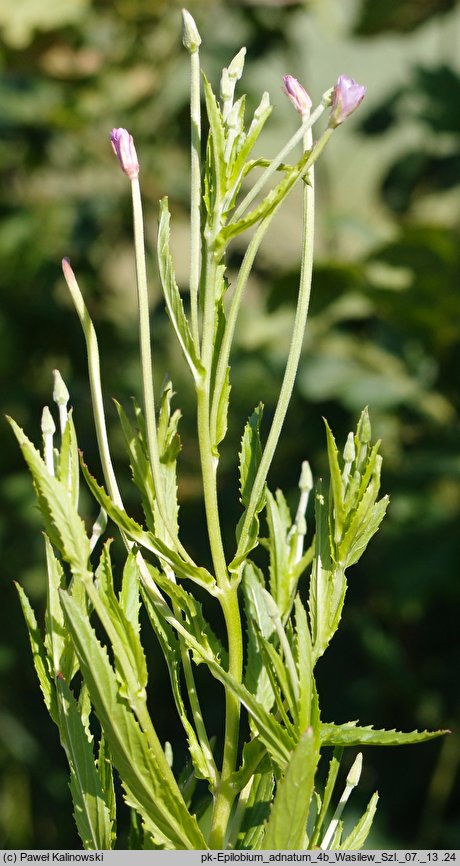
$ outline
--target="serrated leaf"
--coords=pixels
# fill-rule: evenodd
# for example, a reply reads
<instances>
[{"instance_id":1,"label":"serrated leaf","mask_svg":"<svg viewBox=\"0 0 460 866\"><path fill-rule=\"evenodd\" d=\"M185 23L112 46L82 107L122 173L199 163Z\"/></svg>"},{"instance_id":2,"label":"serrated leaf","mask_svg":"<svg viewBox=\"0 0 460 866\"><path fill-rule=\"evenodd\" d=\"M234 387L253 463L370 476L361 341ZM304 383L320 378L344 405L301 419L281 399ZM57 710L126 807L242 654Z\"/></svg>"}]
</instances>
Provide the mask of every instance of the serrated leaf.
<instances>
[{"instance_id":1,"label":"serrated leaf","mask_svg":"<svg viewBox=\"0 0 460 866\"><path fill-rule=\"evenodd\" d=\"M288 541L288 536L292 523L290 512L283 494L277 489L275 498L267 489L266 498L266 515L269 531L270 579L270 591L279 609L281 617L284 622L290 610L292 603L291 569L290 558L290 545Z\"/></svg>"},{"instance_id":2,"label":"serrated leaf","mask_svg":"<svg viewBox=\"0 0 460 866\"><path fill-rule=\"evenodd\" d=\"M143 588L142 592L147 612L153 628L162 649L165 660L167 664L173 695L177 711L187 737L188 746L196 777L208 780L213 788L217 783L217 772L212 754L208 749L207 744L200 743L194 728L188 718L182 694L181 679L182 667L180 643L172 627L158 613L147 592Z\"/></svg>"},{"instance_id":3,"label":"serrated leaf","mask_svg":"<svg viewBox=\"0 0 460 866\"><path fill-rule=\"evenodd\" d=\"M260 850L261 844L265 830L265 823L269 815L269 811L273 796L274 784L274 775L270 769L263 773L258 773L254 775L249 796L246 805L240 832L235 846L236 850Z\"/></svg>"},{"instance_id":4,"label":"serrated leaf","mask_svg":"<svg viewBox=\"0 0 460 866\"><path fill-rule=\"evenodd\" d=\"M324 790L324 794L321 802L318 811L310 841L311 849L318 846L321 831L331 800L338 774L343 753L343 747L335 747L329 766L327 778Z\"/></svg>"},{"instance_id":5,"label":"serrated leaf","mask_svg":"<svg viewBox=\"0 0 460 866\"><path fill-rule=\"evenodd\" d=\"M58 475L59 479L67 489L75 508L78 509L79 495L79 465L77 439L72 414L72 410L70 410L67 417L67 420L62 438L58 464Z\"/></svg>"},{"instance_id":6,"label":"serrated leaf","mask_svg":"<svg viewBox=\"0 0 460 866\"><path fill-rule=\"evenodd\" d=\"M66 593L62 591L61 600L67 624L78 655L83 675L109 747L113 763L120 775L127 795L127 800L141 815L147 830L157 842L169 848L200 850L207 847L195 819L188 811L161 748L153 755L146 735L139 726L132 712L120 697L114 672L109 662L106 649L102 647L87 619L83 617L73 599Z\"/></svg>"},{"instance_id":7,"label":"serrated leaf","mask_svg":"<svg viewBox=\"0 0 460 866\"><path fill-rule=\"evenodd\" d=\"M291 170L287 169L285 177L271 190L257 206L244 217L235 222L231 222L220 230L217 242L219 249L225 247L230 239L237 236L256 223L269 216L272 212L303 174L307 162L310 156L310 152L306 151L296 165Z\"/></svg>"},{"instance_id":8,"label":"serrated leaf","mask_svg":"<svg viewBox=\"0 0 460 866\"><path fill-rule=\"evenodd\" d=\"M183 613L188 632L206 653L210 653L219 664L227 665L227 652L212 628L203 616L202 605L192 594L186 591L184 587L170 580L156 569L150 567L150 571L156 584L172 600L179 610ZM202 653L194 659L197 663L202 661Z\"/></svg>"},{"instance_id":9,"label":"serrated leaf","mask_svg":"<svg viewBox=\"0 0 460 866\"><path fill-rule=\"evenodd\" d=\"M170 216L167 196L160 200L160 218L158 234L158 254L159 272L168 314L181 347L186 360L195 379L200 378L202 371L202 367L199 357L199 353L193 339L187 318L184 311L182 299L176 282L169 244L170 232Z\"/></svg>"},{"instance_id":10,"label":"serrated leaf","mask_svg":"<svg viewBox=\"0 0 460 866\"><path fill-rule=\"evenodd\" d=\"M330 723L322 724L320 733L322 746L356 746L360 745L379 746L392 746L413 744L427 741L449 733L449 730L400 732L395 730L375 729L371 726L358 726L354 721L338 725Z\"/></svg>"},{"instance_id":11,"label":"serrated leaf","mask_svg":"<svg viewBox=\"0 0 460 866\"><path fill-rule=\"evenodd\" d=\"M133 481L141 495L142 505L145 519L148 529L153 533L155 526L154 516L155 504L155 493L151 469L146 450L145 444L140 432L135 430L122 407L118 402L114 400L119 417L128 452Z\"/></svg>"},{"instance_id":12,"label":"serrated leaf","mask_svg":"<svg viewBox=\"0 0 460 866\"><path fill-rule=\"evenodd\" d=\"M247 656L247 661L245 673L245 684L249 691L253 694L266 710L271 710L274 700L274 695L267 671L263 663L260 647L257 637L258 632L268 639L275 631L274 623L267 610L265 598L262 591L264 582L262 573L252 562L248 561L243 569L242 588L244 599L248 635Z\"/></svg>"},{"instance_id":13,"label":"serrated leaf","mask_svg":"<svg viewBox=\"0 0 460 866\"><path fill-rule=\"evenodd\" d=\"M247 508L249 502L252 489L257 473L262 455L262 450L260 438L260 427L262 419L263 409L263 405L260 403L249 418L244 430L239 457L240 497L241 503ZM257 511L260 511L264 506L265 495L263 495L258 505Z\"/></svg>"},{"instance_id":14,"label":"serrated leaf","mask_svg":"<svg viewBox=\"0 0 460 866\"><path fill-rule=\"evenodd\" d=\"M150 532L144 531L141 526L128 516L124 510L115 505L105 491L96 481L82 460L81 466L84 477L92 493L101 506L106 510L108 515L119 528L125 532L128 537L157 556L160 562L170 566L179 577L188 578L207 589L214 588L215 580L207 570L186 561L178 554Z\"/></svg>"},{"instance_id":15,"label":"serrated leaf","mask_svg":"<svg viewBox=\"0 0 460 866\"><path fill-rule=\"evenodd\" d=\"M305 730L311 721L312 697L313 665L311 639L307 619L307 614L298 594L295 600L295 656L298 673L298 690L297 713L299 731Z\"/></svg>"},{"instance_id":16,"label":"serrated leaf","mask_svg":"<svg viewBox=\"0 0 460 866\"><path fill-rule=\"evenodd\" d=\"M24 457L32 474L39 504L50 539L59 549L63 557L69 564L75 574L87 574L90 551L89 541L83 522L78 514L65 486L56 478L50 474L40 454L13 419L9 418L9 422L15 434Z\"/></svg>"},{"instance_id":17,"label":"serrated leaf","mask_svg":"<svg viewBox=\"0 0 460 866\"><path fill-rule=\"evenodd\" d=\"M45 536L45 547L47 567L47 604L45 616L46 629L45 636L45 643L54 676L57 672L61 672L66 682L70 682L74 674L77 663L75 654L64 625L64 618L60 603L59 590L65 586L63 568L54 553L49 539Z\"/></svg>"},{"instance_id":18,"label":"serrated leaf","mask_svg":"<svg viewBox=\"0 0 460 866\"><path fill-rule=\"evenodd\" d=\"M224 121L217 101L210 84L205 75L203 74L204 91L207 113L210 129L207 158L206 173L209 201L209 213L211 223L215 215L214 211L219 209L219 204L223 204L223 200L226 190L226 172L225 149L226 140Z\"/></svg>"},{"instance_id":19,"label":"serrated leaf","mask_svg":"<svg viewBox=\"0 0 460 866\"><path fill-rule=\"evenodd\" d=\"M109 816L109 826L110 836L112 843L109 847L113 847L116 840L116 800L114 784L113 769L109 750L103 734L101 734L99 745L97 764L97 769L108 810Z\"/></svg>"},{"instance_id":20,"label":"serrated leaf","mask_svg":"<svg viewBox=\"0 0 460 866\"><path fill-rule=\"evenodd\" d=\"M329 531L329 508L327 496L323 491L321 480L319 480L315 496L315 513L316 531L314 545L314 555L312 571L310 582L309 603L310 620L313 649L313 658L314 664L324 652L338 627L343 606L347 585L343 570L339 567L334 565L331 555L331 543Z\"/></svg>"},{"instance_id":21,"label":"serrated leaf","mask_svg":"<svg viewBox=\"0 0 460 866\"><path fill-rule=\"evenodd\" d=\"M376 791L372 796L363 815L350 833L342 843L338 850L360 850L363 846L370 832L376 811L379 796Z\"/></svg>"},{"instance_id":22,"label":"serrated leaf","mask_svg":"<svg viewBox=\"0 0 460 866\"><path fill-rule=\"evenodd\" d=\"M56 681L59 730L62 744L66 753L70 769L70 787L74 808L74 815L77 829L85 849L102 850L111 848L111 823L99 776L95 765L92 748L87 736L73 695L63 679L59 676Z\"/></svg>"},{"instance_id":23,"label":"serrated leaf","mask_svg":"<svg viewBox=\"0 0 460 866\"><path fill-rule=\"evenodd\" d=\"M50 672L48 659L43 641L36 619L35 615L27 596L23 589L19 584L15 583L18 593L24 617L28 631L29 639L32 652L33 661L46 707L53 721L58 725L58 714L55 689L54 680Z\"/></svg>"},{"instance_id":24,"label":"serrated leaf","mask_svg":"<svg viewBox=\"0 0 460 866\"><path fill-rule=\"evenodd\" d=\"M343 482L339 460L338 451L334 437L326 419L324 420L326 431L328 458L329 468L331 479L331 485L332 499L334 507L334 539L337 543L342 537L344 518L343 489Z\"/></svg>"},{"instance_id":25,"label":"serrated leaf","mask_svg":"<svg viewBox=\"0 0 460 866\"><path fill-rule=\"evenodd\" d=\"M228 365L226 371L218 399L217 406L216 422L214 450L216 451L218 446L224 439L227 433L229 400L231 388L230 381L230 368Z\"/></svg>"},{"instance_id":26,"label":"serrated leaf","mask_svg":"<svg viewBox=\"0 0 460 866\"><path fill-rule=\"evenodd\" d=\"M177 480L176 469L177 457L181 449L181 445L178 430L178 425L181 415L180 411L176 410L171 413L171 401L174 394L171 381L167 381L162 390L158 422L158 446L160 454L160 471L164 503L166 511L166 522L162 518L155 502L155 533L162 541L167 543L171 535L171 528L177 537L179 531L178 520L179 510L177 496Z\"/></svg>"},{"instance_id":27,"label":"serrated leaf","mask_svg":"<svg viewBox=\"0 0 460 866\"><path fill-rule=\"evenodd\" d=\"M262 850L301 850L305 849L306 826L314 789L314 779L319 758L319 740L312 728L308 728L300 739L293 752L282 778L278 783L274 801L262 843Z\"/></svg>"},{"instance_id":28,"label":"serrated leaf","mask_svg":"<svg viewBox=\"0 0 460 866\"><path fill-rule=\"evenodd\" d=\"M138 568L136 562L136 555L130 551L126 560L123 570L122 583L119 595L119 600L120 606L126 618L130 623L136 634L139 634L139 614L140 606L139 577Z\"/></svg>"},{"instance_id":29,"label":"serrated leaf","mask_svg":"<svg viewBox=\"0 0 460 866\"><path fill-rule=\"evenodd\" d=\"M84 580L85 588L104 629L109 637L112 647L121 696L127 699L134 712L138 713L139 706L145 708L146 702L147 668L144 651L137 633L125 615L123 610L117 599L114 591L109 549L110 541L104 546L96 575L98 583L98 587L90 580Z\"/></svg>"}]
</instances>

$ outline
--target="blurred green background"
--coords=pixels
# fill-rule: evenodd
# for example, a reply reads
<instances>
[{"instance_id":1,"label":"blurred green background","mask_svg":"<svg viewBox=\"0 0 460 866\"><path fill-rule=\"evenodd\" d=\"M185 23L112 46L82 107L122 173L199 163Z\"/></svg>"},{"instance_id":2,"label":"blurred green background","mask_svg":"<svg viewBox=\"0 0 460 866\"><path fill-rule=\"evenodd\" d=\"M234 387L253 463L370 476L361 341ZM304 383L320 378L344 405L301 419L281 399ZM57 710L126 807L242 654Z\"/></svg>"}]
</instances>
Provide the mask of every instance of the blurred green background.
<instances>
[{"instance_id":1,"label":"blurred green background","mask_svg":"<svg viewBox=\"0 0 460 866\"><path fill-rule=\"evenodd\" d=\"M388 518L360 564L352 570L342 627L317 671L324 719L402 728L451 727L455 733L442 741L396 750L368 749L357 809L377 786L382 801L368 847L460 847L459 633L460 473L460 5L454 0L238 0L191 0L189 7L201 30L203 66L217 88L221 69L244 43L248 49L245 83L250 108L267 88L275 107L259 151L272 156L299 122L280 87L283 72L298 76L316 101L342 72L369 86L360 111L337 131L318 168L317 254L311 316L296 390L270 480L271 487L282 486L294 508L301 460L308 458L317 477L325 468L324 414L342 443L365 403L370 407L374 435L383 438L383 488L392 495ZM208 555L200 546L202 519L189 381L170 335L160 296L153 251L159 196L169 194L173 217L173 249L179 281L184 286L187 272L188 118L188 61L181 45L180 3L155 0L0 1L0 283L0 365L2 413L12 414L38 442L42 406L51 400L53 367L59 368L70 389L80 444L91 467L99 472L90 411L83 339L61 276L60 259L70 256L99 332L113 448L127 502L136 510L111 397L126 403L139 390L129 188L113 159L108 139L112 126L127 126L134 134L142 166L157 378L171 374L184 415L181 490L183 536L196 556ZM21 581L38 611L43 611L45 586L41 528L28 475L4 419L0 434L1 557L0 654L0 846L8 848L80 847L72 821L65 760L41 700L13 582ZM259 398L265 402L268 424L280 382L290 334L297 282L301 221L300 196L293 196L264 244L244 306L234 358L232 424L222 458L221 494L227 506L226 540L229 551L239 511L234 456L245 420ZM163 668L154 664L150 683L161 737L173 737L174 723L159 697L168 689ZM238 265L242 249L235 247L231 264Z\"/></svg>"}]
</instances>

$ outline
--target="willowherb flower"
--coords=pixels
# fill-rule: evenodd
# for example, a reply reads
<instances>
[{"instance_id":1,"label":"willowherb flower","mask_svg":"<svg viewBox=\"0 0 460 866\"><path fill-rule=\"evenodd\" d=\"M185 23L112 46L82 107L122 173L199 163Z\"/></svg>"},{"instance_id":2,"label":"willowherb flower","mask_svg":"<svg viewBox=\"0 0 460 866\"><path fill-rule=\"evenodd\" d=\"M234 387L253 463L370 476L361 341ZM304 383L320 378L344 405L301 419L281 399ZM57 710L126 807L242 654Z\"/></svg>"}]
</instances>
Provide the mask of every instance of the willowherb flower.
<instances>
[{"instance_id":1,"label":"willowherb flower","mask_svg":"<svg viewBox=\"0 0 460 866\"><path fill-rule=\"evenodd\" d=\"M288 97L296 110L304 117L308 116L312 106L312 102L307 92L297 79L291 75L288 74L283 76L283 88L284 92Z\"/></svg>"},{"instance_id":2,"label":"willowherb flower","mask_svg":"<svg viewBox=\"0 0 460 866\"><path fill-rule=\"evenodd\" d=\"M329 127L335 128L339 125L353 112L359 107L366 93L366 87L358 83L345 75L341 75L338 80L333 90L332 99L332 110L329 122Z\"/></svg>"},{"instance_id":3,"label":"willowherb flower","mask_svg":"<svg viewBox=\"0 0 460 866\"><path fill-rule=\"evenodd\" d=\"M139 164L132 136L125 128L113 128L111 135L111 141L113 149L123 171L130 180L134 180L138 177L139 171Z\"/></svg>"}]
</instances>

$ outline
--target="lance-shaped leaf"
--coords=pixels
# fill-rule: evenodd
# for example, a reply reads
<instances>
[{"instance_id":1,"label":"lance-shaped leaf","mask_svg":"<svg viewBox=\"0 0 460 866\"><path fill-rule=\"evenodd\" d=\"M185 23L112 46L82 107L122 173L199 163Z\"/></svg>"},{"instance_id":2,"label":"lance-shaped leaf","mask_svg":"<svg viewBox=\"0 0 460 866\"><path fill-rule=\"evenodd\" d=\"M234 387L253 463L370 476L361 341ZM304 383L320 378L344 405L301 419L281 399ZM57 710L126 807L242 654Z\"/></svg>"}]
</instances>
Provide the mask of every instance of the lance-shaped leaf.
<instances>
[{"instance_id":1,"label":"lance-shaped leaf","mask_svg":"<svg viewBox=\"0 0 460 866\"><path fill-rule=\"evenodd\" d=\"M109 847L113 847L116 840L116 798L115 793L113 768L109 750L103 734L101 734L99 745L97 764L97 768L109 814L109 825L110 837L113 844Z\"/></svg>"},{"instance_id":2,"label":"lance-shaped leaf","mask_svg":"<svg viewBox=\"0 0 460 866\"><path fill-rule=\"evenodd\" d=\"M231 208L239 191L243 177L251 167L247 165L249 156L262 131L266 121L270 115L272 110L272 106L270 106L268 93L264 93L260 103L255 112L247 134L232 163L229 167L228 178L228 185L230 192L230 199L227 208Z\"/></svg>"},{"instance_id":3,"label":"lance-shaped leaf","mask_svg":"<svg viewBox=\"0 0 460 866\"><path fill-rule=\"evenodd\" d=\"M114 504L103 488L99 486L83 462L81 464L83 474L90 489L95 498L106 511L108 515L119 528L131 539L157 556L159 560L172 568L178 576L190 579L207 589L214 587L215 581L211 574L205 569L185 561L179 554L169 548L166 544L149 532L145 532L139 524L127 515L125 511Z\"/></svg>"},{"instance_id":4,"label":"lance-shaped leaf","mask_svg":"<svg viewBox=\"0 0 460 866\"><path fill-rule=\"evenodd\" d=\"M331 554L331 541L329 531L329 507L327 497L323 491L322 482L319 480L315 496L315 509L316 531L314 545L314 555L309 594L309 607L314 664L324 652L337 629L342 611L347 585L343 570L334 564Z\"/></svg>"},{"instance_id":5,"label":"lance-shaped leaf","mask_svg":"<svg viewBox=\"0 0 460 866\"><path fill-rule=\"evenodd\" d=\"M321 725L321 746L356 746L360 745L379 746L394 746L421 743L451 732L447 730L400 732L395 730L375 729L371 726L358 726L354 721L339 725L328 723Z\"/></svg>"},{"instance_id":6,"label":"lance-shaped leaf","mask_svg":"<svg viewBox=\"0 0 460 866\"><path fill-rule=\"evenodd\" d=\"M379 797L376 791L372 796L363 815L350 833L340 845L338 850L360 850L363 846L370 832L377 807Z\"/></svg>"},{"instance_id":7,"label":"lance-shaped leaf","mask_svg":"<svg viewBox=\"0 0 460 866\"><path fill-rule=\"evenodd\" d=\"M73 695L63 678L58 676L56 681L59 729L62 744L66 753L70 769L70 787L74 808L74 815L77 829L85 849L110 849L112 845L112 826L108 807L104 795L99 775L95 765L92 747L89 741Z\"/></svg>"},{"instance_id":8,"label":"lance-shaped leaf","mask_svg":"<svg viewBox=\"0 0 460 866\"><path fill-rule=\"evenodd\" d=\"M170 230L170 216L167 196L160 201L160 218L158 236L158 257L160 277L166 303L167 311L186 360L195 379L201 375L202 367L199 360L197 348L194 343L188 322L184 310L181 296L175 278L174 270L169 246Z\"/></svg>"},{"instance_id":9,"label":"lance-shaped leaf","mask_svg":"<svg viewBox=\"0 0 460 866\"><path fill-rule=\"evenodd\" d=\"M114 655L115 665L121 696L127 699L135 714L144 711L146 704L147 668L144 651L138 634L126 616L114 592L109 548L111 543L109 540L104 546L96 574L97 584L90 580L85 580L85 589L110 640Z\"/></svg>"},{"instance_id":10,"label":"lance-shaped leaf","mask_svg":"<svg viewBox=\"0 0 460 866\"><path fill-rule=\"evenodd\" d=\"M8 419L12 427L20 446L24 457L31 471L40 509L44 518L46 529L51 541L57 546L63 557L70 564L72 571L76 574L87 573L90 553L89 540L87 536L83 522L78 513L68 492L66 485L50 474L40 454L21 429L12 419Z\"/></svg>"},{"instance_id":11,"label":"lance-shaped leaf","mask_svg":"<svg viewBox=\"0 0 460 866\"><path fill-rule=\"evenodd\" d=\"M259 634L268 639L274 634L275 629L273 621L267 610L265 597L263 593L264 583L262 572L251 561L247 561L243 571L242 588L244 599L248 637L247 654L247 661L245 673L245 684L250 692L254 695L266 710L271 710L274 702L274 694L268 674L263 662L258 635Z\"/></svg>"},{"instance_id":12,"label":"lance-shaped leaf","mask_svg":"<svg viewBox=\"0 0 460 866\"><path fill-rule=\"evenodd\" d=\"M55 690L54 679L50 670L49 661L44 643L36 619L35 614L31 606L27 596L20 584L14 583L18 592L23 614L27 626L33 661L47 710L55 723L58 724L58 711L56 701L56 694Z\"/></svg>"},{"instance_id":13,"label":"lance-shaped leaf","mask_svg":"<svg viewBox=\"0 0 460 866\"><path fill-rule=\"evenodd\" d=\"M240 830L235 848L241 850L260 850L265 830L265 825L268 817L274 789L274 775L270 769L262 773L257 773L253 778Z\"/></svg>"},{"instance_id":14,"label":"lance-shaped leaf","mask_svg":"<svg viewBox=\"0 0 460 866\"><path fill-rule=\"evenodd\" d=\"M146 525L150 531L154 533L154 513L155 493L151 469L146 450L145 441L139 431L134 428L121 405L115 400L115 405L117 409L130 460L130 464L133 481L141 495L142 504Z\"/></svg>"},{"instance_id":15,"label":"lance-shaped leaf","mask_svg":"<svg viewBox=\"0 0 460 866\"><path fill-rule=\"evenodd\" d=\"M252 490L262 456L262 448L260 438L260 428L263 411L263 404L259 403L245 425L239 457L240 500L245 508L236 528L236 537L238 542L245 519L246 511L249 504ZM259 528L259 521L258 514L263 508L265 504L266 491L264 486L257 504L248 534L248 538L245 548L238 557L235 557L229 565L229 571L238 574L241 565L246 559L249 552L258 544Z\"/></svg>"},{"instance_id":16,"label":"lance-shaped leaf","mask_svg":"<svg viewBox=\"0 0 460 866\"><path fill-rule=\"evenodd\" d=\"M78 655L83 676L110 750L113 763L119 773L126 792L126 801L141 815L147 831L151 834L156 843L172 849L205 849L206 844L195 819L187 809L171 770L161 749L153 755L146 735L139 726L131 710L119 694L116 677L108 659L107 651L99 642L87 618L83 617L73 599L67 593L61 592L61 599L68 627Z\"/></svg>"},{"instance_id":17,"label":"lance-shaped leaf","mask_svg":"<svg viewBox=\"0 0 460 866\"><path fill-rule=\"evenodd\" d=\"M272 808L265 832L262 846L262 850L301 850L305 848L307 821L314 789L314 779L319 757L319 737L310 726L302 736L292 754L283 776L278 784Z\"/></svg>"},{"instance_id":18,"label":"lance-shaped leaf","mask_svg":"<svg viewBox=\"0 0 460 866\"><path fill-rule=\"evenodd\" d=\"M61 482L66 486L71 497L74 507L78 509L79 493L79 465L77 439L72 414L72 409L68 414L66 424L62 438L61 447L58 462L58 476Z\"/></svg>"},{"instance_id":19,"label":"lance-shaped leaf","mask_svg":"<svg viewBox=\"0 0 460 866\"><path fill-rule=\"evenodd\" d=\"M286 167L286 172L284 177L264 198L257 206L244 217L235 222L231 222L220 230L217 242L219 247L223 249L231 238L235 237L256 223L270 215L280 201L284 198L299 179L304 174L306 165L310 156L310 152L306 151L296 165L291 168Z\"/></svg>"},{"instance_id":20,"label":"lance-shaped leaf","mask_svg":"<svg viewBox=\"0 0 460 866\"><path fill-rule=\"evenodd\" d=\"M178 609L182 612L184 621L189 633L199 644L203 651L212 655L219 664L227 664L227 652L211 627L203 615L201 603L190 593L186 591L184 587L172 581L156 569L150 566L149 570L155 582L159 587L171 600ZM197 655L194 651L195 663L202 662L202 654ZM193 650L193 646L189 647Z\"/></svg>"},{"instance_id":21,"label":"lance-shaped leaf","mask_svg":"<svg viewBox=\"0 0 460 866\"><path fill-rule=\"evenodd\" d=\"M64 678L66 682L71 682L72 678L76 671L78 664L74 650L64 624L64 618L60 602L59 590L65 587L64 574L62 566L54 553L49 539L45 535L45 545L47 569L47 604L45 618L46 627L45 638L45 645L47 650L53 676L60 672ZM86 597L81 596L81 581L75 581L70 589L81 604L86 605Z\"/></svg>"},{"instance_id":22,"label":"lance-shaped leaf","mask_svg":"<svg viewBox=\"0 0 460 866\"><path fill-rule=\"evenodd\" d=\"M206 166L206 181L207 195L205 199L207 205L210 223L212 224L216 218L220 221L221 210L223 205L223 200L226 190L226 167L225 154L226 138L224 121L217 101L210 84L205 75L203 75L205 101L210 130L208 144ZM219 229L219 223L215 228Z\"/></svg>"},{"instance_id":23,"label":"lance-shaped leaf","mask_svg":"<svg viewBox=\"0 0 460 866\"><path fill-rule=\"evenodd\" d=\"M161 617L147 592L143 589L142 593L149 618L164 655L168 668L172 691L177 711L187 737L188 747L196 777L208 780L211 786L215 787L218 780L217 771L212 754L209 749L208 743L200 743L196 732L188 717L182 694L181 678L182 674L182 664L180 643L172 627Z\"/></svg>"}]
</instances>

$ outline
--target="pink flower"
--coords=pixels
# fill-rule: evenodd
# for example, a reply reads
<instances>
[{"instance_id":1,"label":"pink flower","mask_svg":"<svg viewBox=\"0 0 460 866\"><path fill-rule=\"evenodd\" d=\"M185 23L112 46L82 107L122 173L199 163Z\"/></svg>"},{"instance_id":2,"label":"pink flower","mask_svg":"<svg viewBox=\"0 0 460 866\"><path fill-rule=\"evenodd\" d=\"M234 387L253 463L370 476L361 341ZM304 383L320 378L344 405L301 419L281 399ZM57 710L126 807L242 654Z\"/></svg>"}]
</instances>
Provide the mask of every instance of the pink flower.
<instances>
[{"instance_id":1,"label":"pink flower","mask_svg":"<svg viewBox=\"0 0 460 866\"><path fill-rule=\"evenodd\" d=\"M334 88L332 98L332 110L329 122L329 126L334 128L341 124L346 118L358 108L364 97L366 92L366 87L362 85L342 74L338 80Z\"/></svg>"},{"instance_id":2,"label":"pink flower","mask_svg":"<svg viewBox=\"0 0 460 866\"><path fill-rule=\"evenodd\" d=\"M284 92L288 97L296 110L304 117L309 115L312 104L312 102L308 94L298 80L294 77L290 75L284 75L283 77L284 87L283 88Z\"/></svg>"},{"instance_id":3,"label":"pink flower","mask_svg":"<svg viewBox=\"0 0 460 866\"><path fill-rule=\"evenodd\" d=\"M139 172L139 165L132 135L125 128L113 128L111 135L111 141L114 152L124 173L132 180L137 179Z\"/></svg>"}]
</instances>

